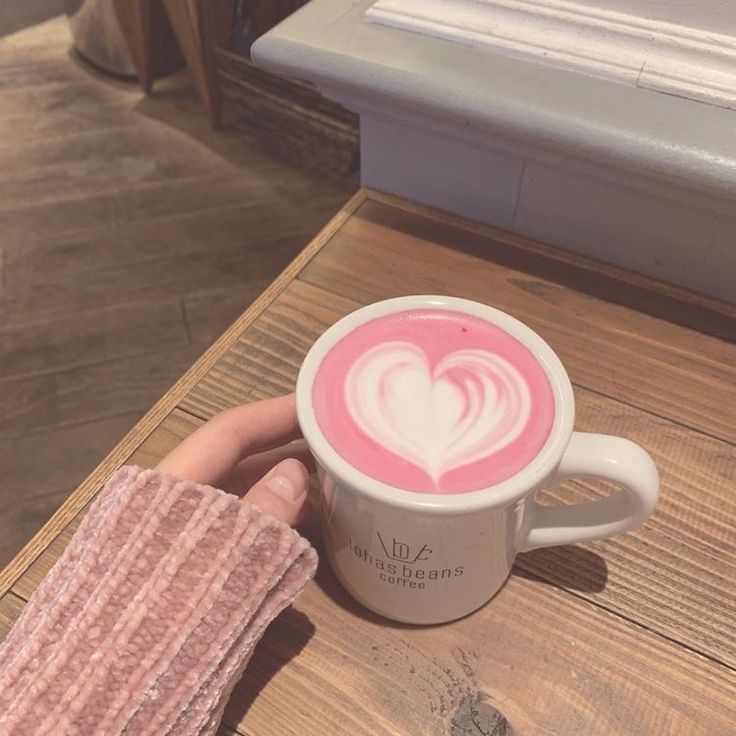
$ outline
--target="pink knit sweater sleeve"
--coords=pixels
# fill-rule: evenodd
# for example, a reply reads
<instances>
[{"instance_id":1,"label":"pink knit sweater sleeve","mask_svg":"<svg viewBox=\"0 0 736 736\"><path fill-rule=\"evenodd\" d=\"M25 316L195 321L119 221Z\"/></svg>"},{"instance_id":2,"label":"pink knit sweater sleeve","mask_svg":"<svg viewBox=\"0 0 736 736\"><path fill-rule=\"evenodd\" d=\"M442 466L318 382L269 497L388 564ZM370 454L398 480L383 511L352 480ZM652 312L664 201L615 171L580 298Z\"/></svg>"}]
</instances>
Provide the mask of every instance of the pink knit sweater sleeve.
<instances>
[{"instance_id":1,"label":"pink knit sweater sleeve","mask_svg":"<svg viewBox=\"0 0 736 736\"><path fill-rule=\"evenodd\" d=\"M292 602L315 571L318 559L312 547L293 529L233 495L205 486L135 467L123 467L111 477L55 566L33 595L0 650L0 735L13 736L48 733L82 736L214 735L230 692L242 674L254 648L267 625Z\"/></svg>"}]
</instances>

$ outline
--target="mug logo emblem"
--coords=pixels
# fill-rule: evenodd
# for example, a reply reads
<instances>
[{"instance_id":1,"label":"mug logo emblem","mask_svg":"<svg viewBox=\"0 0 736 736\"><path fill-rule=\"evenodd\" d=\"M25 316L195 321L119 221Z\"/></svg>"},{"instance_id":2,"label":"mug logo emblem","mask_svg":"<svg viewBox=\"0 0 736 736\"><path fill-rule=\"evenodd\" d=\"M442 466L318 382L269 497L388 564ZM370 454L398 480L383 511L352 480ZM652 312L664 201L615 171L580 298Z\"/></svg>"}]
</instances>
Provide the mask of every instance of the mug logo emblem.
<instances>
[{"instance_id":1,"label":"mug logo emblem","mask_svg":"<svg viewBox=\"0 0 736 736\"><path fill-rule=\"evenodd\" d=\"M425 543L418 551L412 552L411 546L393 537L388 545L379 532L377 533L380 543L387 558L394 560L411 564L428 560L433 551Z\"/></svg>"}]
</instances>

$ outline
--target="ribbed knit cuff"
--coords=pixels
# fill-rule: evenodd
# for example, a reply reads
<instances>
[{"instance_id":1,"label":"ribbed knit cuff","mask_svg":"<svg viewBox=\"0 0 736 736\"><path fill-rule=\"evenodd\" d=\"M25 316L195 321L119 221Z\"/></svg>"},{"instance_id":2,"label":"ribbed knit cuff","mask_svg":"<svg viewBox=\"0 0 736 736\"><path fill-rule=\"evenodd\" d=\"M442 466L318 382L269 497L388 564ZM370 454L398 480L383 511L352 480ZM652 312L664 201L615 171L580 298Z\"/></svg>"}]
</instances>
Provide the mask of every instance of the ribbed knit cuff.
<instances>
[{"instance_id":1,"label":"ribbed knit cuff","mask_svg":"<svg viewBox=\"0 0 736 736\"><path fill-rule=\"evenodd\" d=\"M214 734L231 691L267 625L292 602L315 571L318 557L307 541L287 525L234 496L216 489L129 465L114 473L85 517L65 551L30 600L0 650L0 733L9 736L41 733L95 735Z\"/></svg>"}]
</instances>

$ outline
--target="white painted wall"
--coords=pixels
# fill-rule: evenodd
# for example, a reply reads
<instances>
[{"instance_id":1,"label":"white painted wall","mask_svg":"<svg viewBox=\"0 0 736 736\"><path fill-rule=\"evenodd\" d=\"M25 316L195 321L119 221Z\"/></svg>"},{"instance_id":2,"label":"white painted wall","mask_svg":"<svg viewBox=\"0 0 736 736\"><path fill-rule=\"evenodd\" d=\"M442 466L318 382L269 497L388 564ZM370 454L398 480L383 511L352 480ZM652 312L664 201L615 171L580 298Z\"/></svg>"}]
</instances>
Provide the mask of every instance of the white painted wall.
<instances>
[{"instance_id":1,"label":"white painted wall","mask_svg":"<svg viewBox=\"0 0 736 736\"><path fill-rule=\"evenodd\" d=\"M619 82L736 110L736 0L377 0L366 14L367 20L472 45L484 46L508 55L606 78Z\"/></svg>"},{"instance_id":2,"label":"white painted wall","mask_svg":"<svg viewBox=\"0 0 736 736\"><path fill-rule=\"evenodd\" d=\"M553 165L520 156L518 152L478 145L466 140L462 126L441 131L418 128L416 122L361 113L361 184L526 236L729 301L735 300L734 277L736 270L736 219L686 203L690 193L684 192L678 201L581 171L573 159Z\"/></svg>"},{"instance_id":3,"label":"white painted wall","mask_svg":"<svg viewBox=\"0 0 736 736\"><path fill-rule=\"evenodd\" d=\"M644 18L675 23L698 29L708 30L728 35L736 35L736 0L580 0L581 4L606 10L621 12Z\"/></svg>"},{"instance_id":4,"label":"white painted wall","mask_svg":"<svg viewBox=\"0 0 736 736\"><path fill-rule=\"evenodd\" d=\"M361 114L361 175L364 184L492 224L733 301L736 260L736 111L683 99L695 74L673 96L600 81L600 75L561 73L546 61L555 34L561 53L572 48L570 66L598 60L622 67L622 52L627 50L635 84L640 87L653 54L691 40L697 51L706 35L705 57L715 44L709 31L673 32L655 48L657 21L610 24L584 16L611 16L590 4L576 16L569 0L486 0L494 14L473 19L481 0L314 0L255 43L255 62L278 72L310 80L325 94ZM489 53L480 52L472 35L449 44L429 21L446 19L438 5L465 12L469 31L487 32ZM384 20L366 15L380 6L395 13L392 24L418 32L386 32ZM736 74L729 45L723 45L724 77ZM525 64L508 57L525 56ZM648 81L656 81L655 66ZM696 56L692 63L710 60Z\"/></svg>"}]
</instances>

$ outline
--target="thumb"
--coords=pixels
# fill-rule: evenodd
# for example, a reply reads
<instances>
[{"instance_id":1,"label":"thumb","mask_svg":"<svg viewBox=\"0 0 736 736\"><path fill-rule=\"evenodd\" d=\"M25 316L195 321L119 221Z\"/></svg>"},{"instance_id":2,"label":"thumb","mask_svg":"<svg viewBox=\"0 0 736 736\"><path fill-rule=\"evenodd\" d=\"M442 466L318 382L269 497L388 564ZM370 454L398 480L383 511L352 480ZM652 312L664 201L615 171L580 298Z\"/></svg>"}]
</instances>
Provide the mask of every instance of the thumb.
<instances>
[{"instance_id":1,"label":"thumb","mask_svg":"<svg viewBox=\"0 0 736 736\"><path fill-rule=\"evenodd\" d=\"M307 501L307 491L309 480L309 475L305 466L296 459L290 458L280 462L273 468L245 494L244 499L272 516L293 526L304 514L303 509Z\"/></svg>"}]
</instances>

